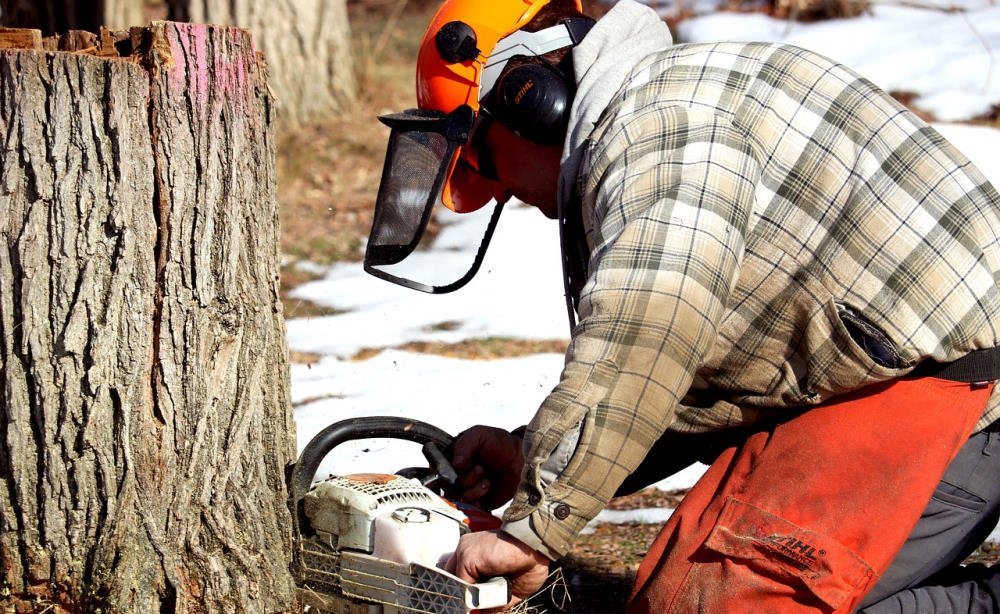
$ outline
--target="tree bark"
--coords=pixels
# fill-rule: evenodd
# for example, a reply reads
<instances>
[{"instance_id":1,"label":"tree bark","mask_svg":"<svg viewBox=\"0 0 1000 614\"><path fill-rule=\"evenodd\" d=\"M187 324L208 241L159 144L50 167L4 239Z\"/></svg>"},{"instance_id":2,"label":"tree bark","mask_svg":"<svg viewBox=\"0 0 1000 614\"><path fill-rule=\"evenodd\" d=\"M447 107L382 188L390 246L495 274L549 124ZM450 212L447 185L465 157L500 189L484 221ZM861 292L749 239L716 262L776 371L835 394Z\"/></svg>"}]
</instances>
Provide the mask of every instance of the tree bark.
<instances>
[{"instance_id":1,"label":"tree bark","mask_svg":"<svg viewBox=\"0 0 1000 614\"><path fill-rule=\"evenodd\" d=\"M250 29L261 51L265 53L271 69L271 86L276 95L282 121L294 125L327 118L355 100L357 88L353 67L350 43L350 31L345 0L272 0L266 3L255 0L168 0L171 18L175 20L233 25Z\"/></svg>"},{"instance_id":2,"label":"tree bark","mask_svg":"<svg viewBox=\"0 0 1000 614\"><path fill-rule=\"evenodd\" d=\"M288 570L291 534L284 472L294 458L294 426L289 395L287 349L278 291L278 233L271 98L249 34L237 29L159 22L126 38L133 48L129 59L18 50L0 50L0 422L0 612L272 612L292 609L294 588Z\"/></svg>"}]
</instances>

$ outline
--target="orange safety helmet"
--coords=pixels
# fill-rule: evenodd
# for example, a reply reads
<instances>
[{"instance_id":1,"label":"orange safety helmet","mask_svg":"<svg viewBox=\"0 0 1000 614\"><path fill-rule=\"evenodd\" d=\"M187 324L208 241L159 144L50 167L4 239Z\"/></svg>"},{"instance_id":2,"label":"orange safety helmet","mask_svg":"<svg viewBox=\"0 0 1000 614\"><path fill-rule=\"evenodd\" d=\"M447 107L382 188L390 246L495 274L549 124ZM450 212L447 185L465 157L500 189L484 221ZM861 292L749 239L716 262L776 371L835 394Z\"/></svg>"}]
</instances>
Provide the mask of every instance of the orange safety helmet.
<instances>
[{"instance_id":1,"label":"orange safety helmet","mask_svg":"<svg viewBox=\"0 0 1000 614\"><path fill-rule=\"evenodd\" d=\"M417 108L378 117L391 130L364 261L365 270L378 277L420 291L438 293L453 291L468 282L479 268L507 196L479 146L487 122L494 119L511 128L509 118L484 97L508 89L508 81L517 85L512 75L531 66L518 66L505 73L509 60L519 56L541 56L553 50L577 44L593 23L592 19L570 19L561 24L532 33L520 30L552 0L446 0L434 17L422 40L417 63ZM496 202L471 265L459 279L445 283L429 283L414 278L411 257L423 238L429 220L439 201L457 214L477 211L494 198ZM538 102L525 112L525 137L531 139L541 134L547 140L560 140L565 133L564 117L569 96L565 95L564 75L560 72L551 86L519 85L528 95L511 87L517 101L525 100ZM557 109L559 113L540 112L546 108ZM529 121L536 116L546 121Z\"/></svg>"},{"instance_id":2,"label":"orange safety helmet","mask_svg":"<svg viewBox=\"0 0 1000 614\"><path fill-rule=\"evenodd\" d=\"M469 105L477 114L480 108L481 89L484 66L500 40L521 28L537 15L551 0L447 0L438 10L425 33L418 54L416 74L416 88L418 107L450 113L462 105ZM481 175L477 152L468 147L461 147L451 165L444 183L441 200L444 205L455 212L464 213L478 210L492 198L503 200L504 194L498 183ZM442 58L440 38L451 33L447 30L457 24L465 25L472 37L466 49L456 48L456 57ZM582 12L581 0L576 0L576 8Z\"/></svg>"}]
</instances>

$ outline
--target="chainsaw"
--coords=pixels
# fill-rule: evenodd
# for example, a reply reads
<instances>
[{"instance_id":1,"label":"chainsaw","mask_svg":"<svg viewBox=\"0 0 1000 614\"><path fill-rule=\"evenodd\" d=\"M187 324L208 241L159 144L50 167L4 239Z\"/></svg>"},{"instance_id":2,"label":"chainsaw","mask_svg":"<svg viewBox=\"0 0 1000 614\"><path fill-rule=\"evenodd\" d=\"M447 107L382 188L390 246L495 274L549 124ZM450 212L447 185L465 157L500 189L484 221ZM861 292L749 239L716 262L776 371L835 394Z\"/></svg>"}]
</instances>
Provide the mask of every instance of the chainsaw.
<instances>
[{"instance_id":1,"label":"chainsaw","mask_svg":"<svg viewBox=\"0 0 1000 614\"><path fill-rule=\"evenodd\" d=\"M445 432L424 422L392 417L367 417L340 421L322 430L304 448L291 475L294 551L292 570L301 602L312 609L333 614L466 614L473 610L503 607L510 599L509 583L502 577L475 584L467 583L442 569L465 532L498 528L501 520L487 512L445 499L441 494L455 487L458 477L446 456L453 438ZM420 443L429 467L403 469L391 475L379 474L333 475L314 484L313 478L322 460L337 446L350 440L387 437Z\"/></svg>"}]
</instances>

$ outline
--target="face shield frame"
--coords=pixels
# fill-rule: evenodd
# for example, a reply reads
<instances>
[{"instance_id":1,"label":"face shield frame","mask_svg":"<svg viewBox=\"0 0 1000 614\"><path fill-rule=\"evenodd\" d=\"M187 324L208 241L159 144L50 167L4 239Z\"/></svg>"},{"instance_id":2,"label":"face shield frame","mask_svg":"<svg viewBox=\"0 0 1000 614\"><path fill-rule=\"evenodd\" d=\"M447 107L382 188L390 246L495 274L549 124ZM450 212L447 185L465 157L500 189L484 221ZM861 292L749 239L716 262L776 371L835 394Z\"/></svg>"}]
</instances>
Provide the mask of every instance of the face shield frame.
<instances>
[{"instance_id":1,"label":"face shield frame","mask_svg":"<svg viewBox=\"0 0 1000 614\"><path fill-rule=\"evenodd\" d=\"M443 285L432 285L399 276L377 267L400 263L413 253L421 241L434 208L441 199L444 188L459 162L460 149L469 144L477 114L469 105L461 105L450 113L428 109L413 109L378 117L391 130L381 182L376 200L373 223L365 253L364 270L381 279L419 291L435 294L451 292L467 284L479 269L502 210L502 203L498 202L491 216L470 269L459 280Z\"/></svg>"}]
</instances>

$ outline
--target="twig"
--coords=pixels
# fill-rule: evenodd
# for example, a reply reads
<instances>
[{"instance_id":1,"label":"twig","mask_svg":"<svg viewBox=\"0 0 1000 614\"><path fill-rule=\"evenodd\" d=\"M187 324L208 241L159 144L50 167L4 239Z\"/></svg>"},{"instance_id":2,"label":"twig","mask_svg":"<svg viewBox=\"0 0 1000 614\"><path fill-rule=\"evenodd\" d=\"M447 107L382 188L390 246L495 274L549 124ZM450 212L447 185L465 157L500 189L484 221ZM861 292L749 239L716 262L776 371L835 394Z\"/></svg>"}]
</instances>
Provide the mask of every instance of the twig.
<instances>
[{"instance_id":1,"label":"twig","mask_svg":"<svg viewBox=\"0 0 1000 614\"><path fill-rule=\"evenodd\" d=\"M399 0L387 20L373 48L372 53L373 59L377 59L388 40L409 0Z\"/></svg>"},{"instance_id":2,"label":"twig","mask_svg":"<svg viewBox=\"0 0 1000 614\"><path fill-rule=\"evenodd\" d=\"M969 8L955 5L949 6L940 6L929 3L918 2L913 0L898 0L893 2L877 2L877 6L893 6L907 8L911 8L941 12L946 14L961 13L966 14ZM989 0L992 2L995 0Z\"/></svg>"},{"instance_id":3,"label":"twig","mask_svg":"<svg viewBox=\"0 0 1000 614\"><path fill-rule=\"evenodd\" d=\"M571 600L562 568L558 568L550 573L542 587L524 600L506 611L510 614L557 614L570 612ZM546 609L547 604L556 609L552 611Z\"/></svg>"},{"instance_id":4,"label":"twig","mask_svg":"<svg viewBox=\"0 0 1000 614\"><path fill-rule=\"evenodd\" d=\"M989 64L985 82L982 91L984 94L988 92L994 64L994 55L993 50L987 41L982 35L969 18L967 13L962 12L962 15L964 20L986 50L989 57Z\"/></svg>"}]
</instances>

